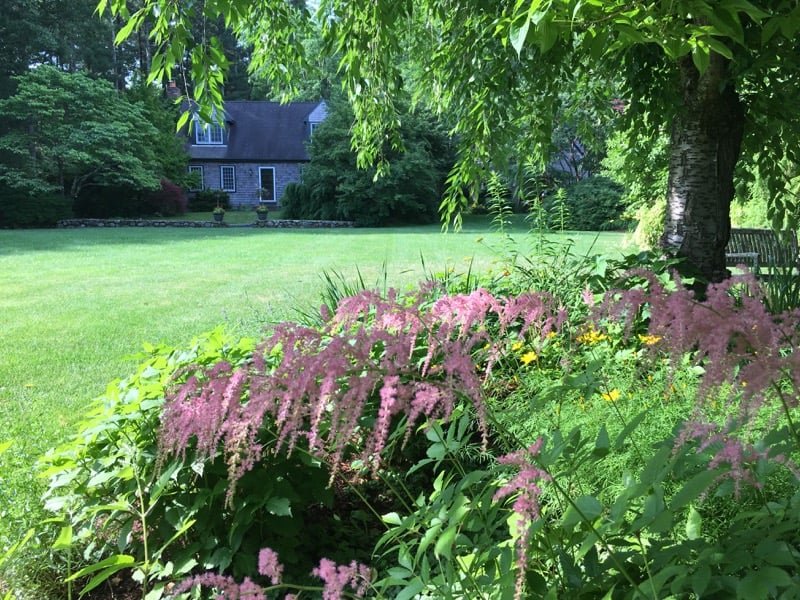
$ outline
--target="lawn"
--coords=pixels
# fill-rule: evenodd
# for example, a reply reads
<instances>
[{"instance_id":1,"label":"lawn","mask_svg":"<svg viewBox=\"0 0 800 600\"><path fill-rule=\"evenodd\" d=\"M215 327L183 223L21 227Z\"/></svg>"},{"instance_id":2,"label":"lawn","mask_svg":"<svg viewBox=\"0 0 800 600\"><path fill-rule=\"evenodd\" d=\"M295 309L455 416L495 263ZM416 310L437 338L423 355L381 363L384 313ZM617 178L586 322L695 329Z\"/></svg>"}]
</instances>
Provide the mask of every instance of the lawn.
<instances>
[{"instance_id":1,"label":"lawn","mask_svg":"<svg viewBox=\"0 0 800 600\"><path fill-rule=\"evenodd\" d=\"M137 362L131 358L147 342L183 346L197 334L223 323L243 334L253 334L266 324L293 317L295 308L312 306L318 299L324 271L336 271L353 280L359 272L368 285L381 280L384 269L390 286L404 287L422 280L426 271L466 271L470 266L481 271L501 269L496 248L504 244L504 237L490 230L487 218L467 221L462 232L442 234L438 226L384 229L284 230L237 228L191 229L107 229L0 231L0 311L4 316L0 339L0 443L13 439L11 447L0 456L0 552L41 514L32 509L40 489L32 469L36 457L72 432L88 401L102 392L109 381L126 375ZM623 234L570 234L576 252L620 252ZM522 223L511 228L514 247L524 253L531 244Z\"/></svg>"}]
</instances>

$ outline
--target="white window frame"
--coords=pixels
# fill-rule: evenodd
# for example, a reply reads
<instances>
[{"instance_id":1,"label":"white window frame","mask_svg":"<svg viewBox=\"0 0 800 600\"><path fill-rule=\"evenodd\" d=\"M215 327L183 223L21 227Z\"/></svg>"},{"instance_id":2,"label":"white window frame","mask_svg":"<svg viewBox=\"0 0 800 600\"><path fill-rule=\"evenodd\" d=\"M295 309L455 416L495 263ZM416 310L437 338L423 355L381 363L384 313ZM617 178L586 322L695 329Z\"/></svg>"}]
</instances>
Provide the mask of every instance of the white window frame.
<instances>
[{"instance_id":1,"label":"white window frame","mask_svg":"<svg viewBox=\"0 0 800 600\"><path fill-rule=\"evenodd\" d=\"M196 117L195 122L195 145L223 145L224 137L221 125L217 123L207 123Z\"/></svg>"},{"instance_id":2,"label":"white window frame","mask_svg":"<svg viewBox=\"0 0 800 600\"><path fill-rule=\"evenodd\" d=\"M188 190L194 192L198 191L202 191L204 188L204 167L201 165L188 165L188 173L200 172L200 186L196 188L192 188Z\"/></svg>"},{"instance_id":3,"label":"white window frame","mask_svg":"<svg viewBox=\"0 0 800 600\"><path fill-rule=\"evenodd\" d=\"M320 124L320 122L309 122L309 132L312 137L314 133L317 128Z\"/></svg>"},{"instance_id":4,"label":"white window frame","mask_svg":"<svg viewBox=\"0 0 800 600\"><path fill-rule=\"evenodd\" d=\"M259 167L259 201L272 203L277 202L276 193L276 175L274 167ZM261 190L264 189L262 182L263 182L262 173L265 171L272 171L272 199L265 199L262 197Z\"/></svg>"},{"instance_id":5,"label":"white window frame","mask_svg":"<svg viewBox=\"0 0 800 600\"><path fill-rule=\"evenodd\" d=\"M236 170L234 165L220 165L220 187L223 191L228 192L236 192ZM226 171L230 173L230 180L231 186L226 187L225 175Z\"/></svg>"}]
</instances>

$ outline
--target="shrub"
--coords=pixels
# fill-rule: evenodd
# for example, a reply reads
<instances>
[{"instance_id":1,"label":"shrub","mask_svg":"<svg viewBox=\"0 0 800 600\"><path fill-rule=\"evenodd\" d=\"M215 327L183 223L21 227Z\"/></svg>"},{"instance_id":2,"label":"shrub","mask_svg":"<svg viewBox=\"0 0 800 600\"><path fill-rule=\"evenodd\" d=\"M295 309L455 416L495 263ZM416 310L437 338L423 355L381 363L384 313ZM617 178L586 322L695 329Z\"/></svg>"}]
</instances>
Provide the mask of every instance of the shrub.
<instances>
[{"instance_id":1,"label":"shrub","mask_svg":"<svg viewBox=\"0 0 800 600\"><path fill-rule=\"evenodd\" d=\"M189 199L188 207L190 211L197 212L211 212L215 207L219 206L228 211L231 207L229 194L221 190L211 189L207 188L194 193Z\"/></svg>"},{"instance_id":2,"label":"shrub","mask_svg":"<svg viewBox=\"0 0 800 600\"><path fill-rule=\"evenodd\" d=\"M44 192L32 195L6 188L0 188L0 227L15 228L38 227L54 227L59 220L72 217L72 200L60 194Z\"/></svg>"},{"instance_id":3,"label":"shrub","mask_svg":"<svg viewBox=\"0 0 800 600\"><path fill-rule=\"evenodd\" d=\"M74 206L75 215L80 218L130 218L140 216L145 213L143 204L144 192L127 186L106 186L98 187L84 187L75 201Z\"/></svg>"},{"instance_id":4,"label":"shrub","mask_svg":"<svg viewBox=\"0 0 800 600\"><path fill-rule=\"evenodd\" d=\"M375 167L357 168L356 153L351 149L349 130L353 118L348 104L333 102L326 120L316 129L309 148L310 162L303 171L303 183L308 189L301 199L288 198L293 218L348 220L362 226L381 226L405 223L433 223L438 217L438 208L446 175L453 162L453 153L444 129L429 115L409 111L403 115L399 141L387 142L382 157L386 162L384 170L378 174Z\"/></svg>"},{"instance_id":5,"label":"shrub","mask_svg":"<svg viewBox=\"0 0 800 600\"><path fill-rule=\"evenodd\" d=\"M622 201L622 187L605 176L593 176L574 183L564 188L564 209L568 215L567 228L578 230L597 231L626 229L629 222L623 218L624 208ZM551 228L561 229L559 216L563 211L559 209L557 195L552 195L544 199L543 208L548 215L548 222Z\"/></svg>"},{"instance_id":6,"label":"shrub","mask_svg":"<svg viewBox=\"0 0 800 600\"><path fill-rule=\"evenodd\" d=\"M650 206L641 206L637 212L638 223L634 233L634 241L640 248L652 250L659 247L659 242L664 230L664 224L666 212L666 198L662 198Z\"/></svg>"},{"instance_id":7,"label":"shrub","mask_svg":"<svg viewBox=\"0 0 800 600\"><path fill-rule=\"evenodd\" d=\"M483 289L453 295L432 284L407 295L362 291L322 310L320 325L279 324L259 343L234 341L217 331L186 352L155 349L132 379L111 386L78 436L48 457L48 508L62 515L56 549L87 557L73 577L86 576L94 586L126 567L157 593L179 578L178 594L200 586L223 590L232 597L303 590L340 598L345 584L357 598L369 592L379 597L489 598L788 597L800 581L797 455L800 438L794 426L800 392L797 313L767 314L758 282L747 275L710 288L702 303L666 272L675 261L658 262L659 274L637 267L642 256L614 265L600 258L577 264L560 258L565 273L552 265L495 281L502 294ZM552 288L550 293L527 291L539 280ZM609 287L627 267L633 267L613 290Z\"/></svg>"},{"instance_id":8,"label":"shrub","mask_svg":"<svg viewBox=\"0 0 800 600\"><path fill-rule=\"evenodd\" d=\"M150 193L145 197L143 209L147 214L165 216L175 216L184 214L187 211L188 201L184 192L179 186L166 179L161 179L161 189Z\"/></svg>"},{"instance_id":9,"label":"shrub","mask_svg":"<svg viewBox=\"0 0 800 600\"><path fill-rule=\"evenodd\" d=\"M280 202L284 218L291 219L302 219L304 214L319 214L310 207L310 193L309 188L301 183L291 182L285 187L284 192Z\"/></svg>"}]
</instances>

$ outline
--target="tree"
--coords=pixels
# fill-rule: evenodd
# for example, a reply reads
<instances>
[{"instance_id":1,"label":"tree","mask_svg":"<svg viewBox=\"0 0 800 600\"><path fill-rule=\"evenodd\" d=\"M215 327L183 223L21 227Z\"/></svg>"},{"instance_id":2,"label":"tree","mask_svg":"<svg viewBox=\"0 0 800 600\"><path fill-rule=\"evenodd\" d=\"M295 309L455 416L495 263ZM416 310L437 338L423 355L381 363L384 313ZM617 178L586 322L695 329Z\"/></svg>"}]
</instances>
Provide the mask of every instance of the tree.
<instances>
[{"instance_id":1,"label":"tree","mask_svg":"<svg viewBox=\"0 0 800 600\"><path fill-rule=\"evenodd\" d=\"M353 220L359 226L381 226L405 223L429 223L436 220L438 205L445 179L454 157L449 138L443 128L428 113L403 111L400 133L405 151L401 152L388 148L384 151L389 169L384 176L376 179L374 168L359 169L356 165L356 157L349 144L348 131L354 118L348 104L340 99L331 99L328 117L315 130L309 149L310 163L304 168L302 177L304 190L283 196L288 218Z\"/></svg>"},{"instance_id":2,"label":"tree","mask_svg":"<svg viewBox=\"0 0 800 600\"><path fill-rule=\"evenodd\" d=\"M797 111L792 110L800 64L796 34L800 25L800 13L791 0L696 0L691 2L635 3L624 0L321 0L316 14L327 55L341 54L340 73L356 114L352 137L361 164L380 160L387 141L400 146L398 112L393 102L405 83L398 56L415 62L411 77L417 96L453 120L461 151L450 178L450 192L443 207L446 218L455 216L468 200L465 185L474 192L487 165L502 163L509 157L510 145L545 158L561 92L592 80L619 83L612 95L626 99L625 118L634 128L651 130L666 125L671 132L667 214L662 244L688 259L708 281L726 277L724 251L729 235L729 209L734 190L734 173L742 158L755 164L760 176L776 188L782 185L779 165L786 159L797 162L791 143L799 128ZM207 2L157 0L132 16L127 13L128 0L101 0L98 8L128 17L131 31L146 15L158 15L153 34L162 44L152 75L168 74L176 56L191 53L196 97L209 119L211 105L220 106L225 62L217 39L198 39L188 34L188 15L201 11L213 17L224 12L231 30L254 48L252 66L283 86L298 85L293 75L309 66L302 42L303 28L313 24L308 11L281 0ZM594 99L612 111L610 94Z\"/></svg>"},{"instance_id":3,"label":"tree","mask_svg":"<svg viewBox=\"0 0 800 600\"><path fill-rule=\"evenodd\" d=\"M142 107L118 96L110 82L92 79L79 73L70 74L49 66L41 66L18 78L16 95L0 101L0 120L4 125L0 143L3 159L0 163L0 182L12 188L32 193L57 191L75 199L83 189L92 186L124 185L145 191L159 188L162 171L153 145L159 142L159 132L148 120Z\"/></svg>"}]
</instances>

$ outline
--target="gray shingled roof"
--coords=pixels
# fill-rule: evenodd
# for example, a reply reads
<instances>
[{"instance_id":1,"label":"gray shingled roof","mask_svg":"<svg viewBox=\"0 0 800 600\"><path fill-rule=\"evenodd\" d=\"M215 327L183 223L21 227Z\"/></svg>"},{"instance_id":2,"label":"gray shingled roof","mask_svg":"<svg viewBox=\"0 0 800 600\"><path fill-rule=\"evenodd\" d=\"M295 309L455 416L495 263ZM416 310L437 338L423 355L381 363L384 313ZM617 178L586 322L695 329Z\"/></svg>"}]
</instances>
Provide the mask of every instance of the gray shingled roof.
<instances>
[{"instance_id":1,"label":"gray shingled roof","mask_svg":"<svg viewBox=\"0 0 800 600\"><path fill-rule=\"evenodd\" d=\"M226 125L225 135L227 142L225 146L203 145L189 145L188 149L190 156L194 159L271 162L309 161L306 145L309 132L308 117L321 102L302 102L286 104L260 101L231 101L225 103Z\"/></svg>"}]
</instances>

